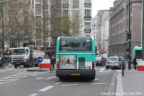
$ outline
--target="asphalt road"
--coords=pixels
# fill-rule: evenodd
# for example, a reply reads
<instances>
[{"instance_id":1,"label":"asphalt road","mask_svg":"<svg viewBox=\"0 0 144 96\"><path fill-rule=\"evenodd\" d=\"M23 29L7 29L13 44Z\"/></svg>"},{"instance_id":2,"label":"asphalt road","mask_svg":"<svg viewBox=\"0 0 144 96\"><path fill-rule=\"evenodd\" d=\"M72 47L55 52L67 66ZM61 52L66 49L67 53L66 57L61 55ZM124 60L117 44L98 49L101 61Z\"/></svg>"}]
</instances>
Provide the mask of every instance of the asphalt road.
<instances>
[{"instance_id":1,"label":"asphalt road","mask_svg":"<svg viewBox=\"0 0 144 96\"><path fill-rule=\"evenodd\" d=\"M0 96L108 96L108 94L110 91L114 91L111 87L115 88L114 82L113 82L116 78L115 76L117 72L114 70L105 70L105 68L101 67L100 67L96 69L96 79L92 81L74 80L76 81L61 81L55 76L55 72L51 73L49 71L43 72L27 72L25 68L13 69L4 71L0 71ZM109 96L111 96L110 94Z\"/></svg>"}]
</instances>

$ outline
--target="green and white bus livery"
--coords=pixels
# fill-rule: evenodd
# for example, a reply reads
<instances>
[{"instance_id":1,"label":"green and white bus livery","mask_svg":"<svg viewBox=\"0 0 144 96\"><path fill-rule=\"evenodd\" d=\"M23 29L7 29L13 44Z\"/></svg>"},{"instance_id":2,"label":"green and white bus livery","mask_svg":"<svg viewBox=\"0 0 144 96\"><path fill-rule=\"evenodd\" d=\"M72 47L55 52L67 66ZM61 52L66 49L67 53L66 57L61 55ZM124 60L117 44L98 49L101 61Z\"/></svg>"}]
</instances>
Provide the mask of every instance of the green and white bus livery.
<instances>
[{"instance_id":1,"label":"green and white bus livery","mask_svg":"<svg viewBox=\"0 0 144 96\"><path fill-rule=\"evenodd\" d=\"M63 79L69 77L82 77L87 78L92 80L95 79L95 42L93 37L91 37L85 36L87 37L79 36L71 37L58 37L57 41L56 52L56 60L57 64L56 75L61 79Z\"/></svg>"}]
</instances>

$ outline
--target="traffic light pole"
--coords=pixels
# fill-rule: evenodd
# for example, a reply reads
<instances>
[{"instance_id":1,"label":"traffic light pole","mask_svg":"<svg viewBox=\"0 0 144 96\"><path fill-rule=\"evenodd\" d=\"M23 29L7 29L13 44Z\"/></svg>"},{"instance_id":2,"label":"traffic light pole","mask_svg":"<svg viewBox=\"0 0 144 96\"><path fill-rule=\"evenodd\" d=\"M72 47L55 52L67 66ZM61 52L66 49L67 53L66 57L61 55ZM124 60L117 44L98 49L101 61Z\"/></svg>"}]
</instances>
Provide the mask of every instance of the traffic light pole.
<instances>
[{"instance_id":1,"label":"traffic light pole","mask_svg":"<svg viewBox=\"0 0 144 96\"><path fill-rule=\"evenodd\" d=\"M130 35L130 38L127 38L130 39L130 41L128 39L129 50L128 65L128 69L131 70L131 37ZM130 0L129 1L129 34L131 35L131 17L130 10L131 12L130 7Z\"/></svg>"}]
</instances>

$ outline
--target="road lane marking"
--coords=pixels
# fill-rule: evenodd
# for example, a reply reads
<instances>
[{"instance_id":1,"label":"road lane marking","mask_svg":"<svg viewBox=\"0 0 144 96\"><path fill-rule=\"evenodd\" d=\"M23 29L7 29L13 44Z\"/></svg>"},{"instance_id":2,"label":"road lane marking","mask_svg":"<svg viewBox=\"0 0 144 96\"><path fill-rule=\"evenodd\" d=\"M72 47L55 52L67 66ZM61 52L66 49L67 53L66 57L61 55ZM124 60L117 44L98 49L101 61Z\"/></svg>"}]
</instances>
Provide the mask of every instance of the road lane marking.
<instances>
[{"instance_id":1,"label":"road lane marking","mask_svg":"<svg viewBox=\"0 0 144 96\"><path fill-rule=\"evenodd\" d=\"M44 92L49 90L55 86L48 86L39 90L40 92Z\"/></svg>"},{"instance_id":2,"label":"road lane marking","mask_svg":"<svg viewBox=\"0 0 144 96\"><path fill-rule=\"evenodd\" d=\"M63 82L58 82L54 85L58 85Z\"/></svg>"},{"instance_id":3,"label":"road lane marking","mask_svg":"<svg viewBox=\"0 0 144 96\"><path fill-rule=\"evenodd\" d=\"M36 72L32 73L31 73L24 71L19 73L18 73L5 77L0 78L0 85L3 84L13 82L19 80L20 80L27 77L32 76L40 75L41 73ZM51 78L52 78L52 77L51 76Z\"/></svg>"},{"instance_id":4,"label":"road lane marking","mask_svg":"<svg viewBox=\"0 0 144 96\"><path fill-rule=\"evenodd\" d=\"M95 82L96 81L100 79L95 78Z\"/></svg>"},{"instance_id":5,"label":"road lane marking","mask_svg":"<svg viewBox=\"0 0 144 96\"><path fill-rule=\"evenodd\" d=\"M37 80L49 80L57 78L55 77L57 76L52 76L47 78L39 77L35 79Z\"/></svg>"},{"instance_id":6,"label":"road lane marking","mask_svg":"<svg viewBox=\"0 0 144 96\"><path fill-rule=\"evenodd\" d=\"M121 71L119 69L118 73L117 80L116 92L116 96L123 96L123 88L121 75Z\"/></svg>"},{"instance_id":7,"label":"road lane marking","mask_svg":"<svg viewBox=\"0 0 144 96\"><path fill-rule=\"evenodd\" d=\"M31 96L37 96L39 94L34 94L36 93L29 95Z\"/></svg>"},{"instance_id":8,"label":"road lane marking","mask_svg":"<svg viewBox=\"0 0 144 96\"><path fill-rule=\"evenodd\" d=\"M5 83L0 83L0 85L3 84Z\"/></svg>"},{"instance_id":9,"label":"road lane marking","mask_svg":"<svg viewBox=\"0 0 144 96\"><path fill-rule=\"evenodd\" d=\"M105 83L89 83L92 84L103 85L107 84Z\"/></svg>"},{"instance_id":10,"label":"road lane marking","mask_svg":"<svg viewBox=\"0 0 144 96\"><path fill-rule=\"evenodd\" d=\"M65 84L67 85L60 85L65 87L66 86L75 86L80 84Z\"/></svg>"},{"instance_id":11,"label":"road lane marking","mask_svg":"<svg viewBox=\"0 0 144 96\"><path fill-rule=\"evenodd\" d=\"M104 72L105 70L105 68L101 68L100 70L99 68L99 72Z\"/></svg>"}]
</instances>

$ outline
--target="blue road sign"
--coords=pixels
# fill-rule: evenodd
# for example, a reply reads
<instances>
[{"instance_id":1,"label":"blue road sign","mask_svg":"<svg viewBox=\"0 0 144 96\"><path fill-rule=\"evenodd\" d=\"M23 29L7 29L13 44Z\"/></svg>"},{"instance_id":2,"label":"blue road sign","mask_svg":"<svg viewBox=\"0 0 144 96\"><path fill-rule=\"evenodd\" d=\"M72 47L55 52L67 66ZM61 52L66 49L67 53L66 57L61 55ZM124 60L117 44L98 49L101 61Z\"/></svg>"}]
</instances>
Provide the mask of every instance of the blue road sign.
<instances>
[{"instance_id":1,"label":"blue road sign","mask_svg":"<svg viewBox=\"0 0 144 96\"><path fill-rule=\"evenodd\" d=\"M43 60L43 58L42 57L38 57L37 60L37 62L41 63Z\"/></svg>"}]
</instances>

